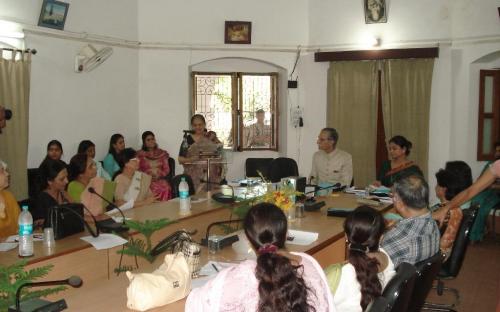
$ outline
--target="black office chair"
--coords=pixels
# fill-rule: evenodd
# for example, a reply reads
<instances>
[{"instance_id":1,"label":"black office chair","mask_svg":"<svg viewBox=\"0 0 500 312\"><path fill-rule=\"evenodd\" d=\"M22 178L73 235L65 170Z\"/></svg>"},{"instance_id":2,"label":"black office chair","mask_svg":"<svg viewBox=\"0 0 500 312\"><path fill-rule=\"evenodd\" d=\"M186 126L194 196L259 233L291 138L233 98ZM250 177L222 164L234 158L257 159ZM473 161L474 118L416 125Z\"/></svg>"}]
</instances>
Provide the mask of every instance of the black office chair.
<instances>
[{"instance_id":1,"label":"black office chair","mask_svg":"<svg viewBox=\"0 0 500 312\"><path fill-rule=\"evenodd\" d=\"M477 215L478 207L474 206L463 210L463 216L461 224L454 242L450 256L442 265L441 269L438 274L437 281L437 293L440 297L444 291L450 291L455 297L452 304L425 303L422 309L424 310L441 311L455 311L455 307L460 303L460 295L457 289L445 287L443 281L447 279L454 279L460 272L469 242L469 234Z\"/></svg>"},{"instance_id":2,"label":"black office chair","mask_svg":"<svg viewBox=\"0 0 500 312\"><path fill-rule=\"evenodd\" d=\"M165 179L169 182L172 183L172 180L175 176L175 159L171 157L168 158L168 163L170 170L169 174L166 177L165 175Z\"/></svg>"},{"instance_id":3,"label":"black office chair","mask_svg":"<svg viewBox=\"0 0 500 312\"><path fill-rule=\"evenodd\" d=\"M388 283L383 291L382 296L388 301L389 311L400 312L407 311L411 298L417 272L415 267L409 263L403 262L397 268L396 273L392 279Z\"/></svg>"},{"instance_id":4,"label":"black office chair","mask_svg":"<svg viewBox=\"0 0 500 312\"><path fill-rule=\"evenodd\" d=\"M444 253L439 252L431 257L425 260L415 264L417 271L414 287L413 294L409 306L408 311L413 312L417 312L421 310L429 293L432 288L434 280L436 279L441 268L444 257Z\"/></svg>"},{"instance_id":5,"label":"black office chair","mask_svg":"<svg viewBox=\"0 0 500 312\"><path fill-rule=\"evenodd\" d=\"M187 183L188 183L190 196L194 195L195 194L195 190L194 185L192 179L189 175L185 174L181 174L174 176L172 179L171 188L172 186L172 198L180 197L179 196L179 185L181 181L182 177L184 177Z\"/></svg>"},{"instance_id":6,"label":"black office chair","mask_svg":"<svg viewBox=\"0 0 500 312\"><path fill-rule=\"evenodd\" d=\"M247 158L245 162L245 176L248 177L259 177L258 171L260 171L264 177L264 178L268 179L269 169L270 165L273 160L273 158Z\"/></svg>"},{"instance_id":7,"label":"black office chair","mask_svg":"<svg viewBox=\"0 0 500 312\"><path fill-rule=\"evenodd\" d=\"M389 303L387 299L381 296L379 297L378 297L368 305L365 311L366 312L386 312L390 311Z\"/></svg>"},{"instance_id":8,"label":"black office chair","mask_svg":"<svg viewBox=\"0 0 500 312\"><path fill-rule=\"evenodd\" d=\"M297 163L294 159L281 157L275 159L270 163L269 170L269 178L273 183L280 182L281 178L292 176L297 176L299 175Z\"/></svg>"}]
</instances>

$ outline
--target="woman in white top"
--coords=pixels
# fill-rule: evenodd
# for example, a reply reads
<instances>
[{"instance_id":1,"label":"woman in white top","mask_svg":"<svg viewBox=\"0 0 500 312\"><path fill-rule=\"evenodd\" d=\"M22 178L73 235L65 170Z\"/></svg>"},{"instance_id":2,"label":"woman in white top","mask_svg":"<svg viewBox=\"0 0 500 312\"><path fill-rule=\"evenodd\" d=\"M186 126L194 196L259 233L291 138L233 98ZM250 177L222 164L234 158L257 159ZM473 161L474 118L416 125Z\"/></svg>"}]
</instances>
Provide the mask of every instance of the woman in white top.
<instances>
[{"instance_id":1,"label":"woman in white top","mask_svg":"<svg viewBox=\"0 0 500 312\"><path fill-rule=\"evenodd\" d=\"M390 258L379 246L379 242L385 229L384 217L379 212L372 208L367 206L361 206L356 209L345 219L344 226L348 248L348 262L344 264L328 266L325 270L330 288L334 297L334 303L338 311L349 312L360 312L366 309L369 303L377 297L381 295L383 289L395 273L394 266Z\"/></svg>"}]
</instances>

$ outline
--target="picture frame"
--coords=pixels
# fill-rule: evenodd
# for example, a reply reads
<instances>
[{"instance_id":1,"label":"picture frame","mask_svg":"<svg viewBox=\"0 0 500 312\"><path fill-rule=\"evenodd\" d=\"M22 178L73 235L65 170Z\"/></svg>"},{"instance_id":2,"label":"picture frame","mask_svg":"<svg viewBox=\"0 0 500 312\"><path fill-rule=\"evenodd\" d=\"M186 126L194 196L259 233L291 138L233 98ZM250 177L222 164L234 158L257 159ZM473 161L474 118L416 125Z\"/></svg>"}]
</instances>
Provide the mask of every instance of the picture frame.
<instances>
[{"instance_id":1,"label":"picture frame","mask_svg":"<svg viewBox=\"0 0 500 312\"><path fill-rule=\"evenodd\" d=\"M226 21L225 25L224 44L251 44L251 22L243 21Z\"/></svg>"},{"instance_id":2,"label":"picture frame","mask_svg":"<svg viewBox=\"0 0 500 312\"><path fill-rule=\"evenodd\" d=\"M42 6L38 23L38 26L46 27L60 30L64 30L65 23L68 11L69 3L53 0L43 0Z\"/></svg>"},{"instance_id":3,"label":"picture frame","mask_svg":"<svg viewBox=\"0 0 500 312\"><path fill-rule=\"evenodd\" d=\"M387 23L387 8L385 0L363 0L364 2L365 19L365 23L368 24Z\"/></svg>"}]
</instances>

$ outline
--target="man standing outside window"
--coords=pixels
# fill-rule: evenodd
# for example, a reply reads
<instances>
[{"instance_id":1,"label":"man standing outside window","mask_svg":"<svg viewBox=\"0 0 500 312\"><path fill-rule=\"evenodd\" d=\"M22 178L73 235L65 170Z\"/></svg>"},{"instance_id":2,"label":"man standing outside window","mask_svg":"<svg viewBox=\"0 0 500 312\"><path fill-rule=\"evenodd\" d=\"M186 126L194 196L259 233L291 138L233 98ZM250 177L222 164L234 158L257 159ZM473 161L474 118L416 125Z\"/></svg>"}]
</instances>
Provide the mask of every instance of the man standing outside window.
<instances>
[{"instance_id":1,"label":"man standing outside window","mask_svg":"<svg viewBox=\"0 0 500 312\"><path fill-rule=\"evenodd\" d=\"M326 183L334 184L339 183L343 186L350 186L352 180L353 174L352 156L348 153L337 148L336 147L339 137L338 132L333 128L323 128L318 137L317 142L319 150L313 155L312 168L310 176L311 180L311 183L319 185L319 184Z\"/></svg>"},{"instance_id":2,"label":"man standing outside window","mask_svg":"<svg viewBox=\"0 0 500 312\"><path fill-rule=\"evenodd\" d=\"M249 126L244 128L244 146L247 148L269 148L271 141L271 129L270 125L265 125L264 121L265 117L265 112L262 108L256 111L256 117L257 121Z\"/></svg>"}]
</instances>

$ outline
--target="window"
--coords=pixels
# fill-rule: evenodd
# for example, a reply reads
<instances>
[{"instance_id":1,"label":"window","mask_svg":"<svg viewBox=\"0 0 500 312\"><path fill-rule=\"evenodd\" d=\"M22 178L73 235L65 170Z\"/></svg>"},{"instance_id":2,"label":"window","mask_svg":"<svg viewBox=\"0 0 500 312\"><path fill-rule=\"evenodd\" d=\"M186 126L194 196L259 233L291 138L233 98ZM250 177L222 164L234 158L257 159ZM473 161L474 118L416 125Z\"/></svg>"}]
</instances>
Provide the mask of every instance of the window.
<instances>
[{"instance_id":1,"label":"window","mask_svg":"<svg viewBox=\"0 0 500 312\"><path fill-rule=\"evenodd\" d=\"M215 131L219 140L223 143L224 148L236 150L278 150L278 128L277 73L210 73L192 72L193 88L193 112L205 116L208 130Z\"/></svg>"},{"instance_id":2,"label":"window","mask_svg":"<svg viewBox=\"0 0 500 312\"><path fill-rule=\"evenodd\" d=\"M500 70L480 70L480 77L479 104L478 128L477 160L494 160L494 143L500 140Z\"/></svg>"}]
</instances>

